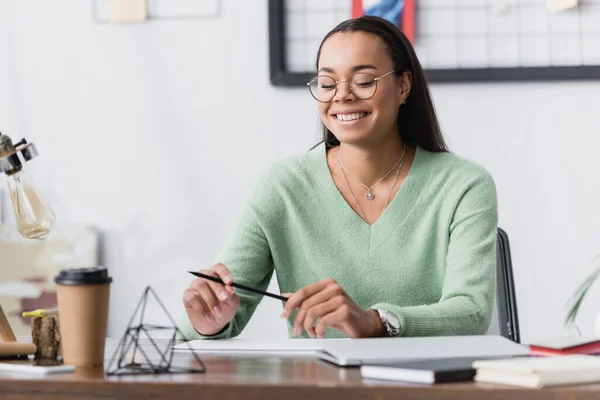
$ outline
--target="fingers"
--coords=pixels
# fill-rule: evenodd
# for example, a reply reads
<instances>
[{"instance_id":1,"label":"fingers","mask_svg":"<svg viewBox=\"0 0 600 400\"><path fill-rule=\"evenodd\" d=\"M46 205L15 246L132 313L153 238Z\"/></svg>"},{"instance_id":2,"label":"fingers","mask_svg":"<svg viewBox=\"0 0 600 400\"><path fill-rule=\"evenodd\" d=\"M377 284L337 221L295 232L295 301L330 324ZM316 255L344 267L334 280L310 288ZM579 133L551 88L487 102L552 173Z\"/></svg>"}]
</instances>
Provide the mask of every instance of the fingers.
<instances>
[{"instance_id":1,"label":"fingers","mask_svg":"<svg viewBox=\"0 0 600 400\"><path fill-rule=\"evenodd\" d=\"M230 285L224 285L220 283L201 278L196 278L191 284L189 289L184 292L184 303L187 309L192 309L207 319L213 319L218 318L222 315L221 303L230 299L235 289ZM208 270L200 270L203 274L219 278L224 282L231 283L233 280L232 275L225 265L221 264L217 264Z\"/></svg>"},{"instance_id":2,"label":"fingers","mask_svg":"<svg viewBox=\"0 0 600 400\"><path fill-rule=\"evenodd\" d=\"M209 320L214 320L222 315L221 314L220 301L215 294L214 290L212 288L198 291L197 295L203 302L205 306L206 312L204 317Z\"/></svg>"},{"instance_id":3,"label":"fingers","mask_svg":"<svg viewBox=\"0 0 600 400\"><path fill-rule=\"evenodd\" d=\"M289 293L285 292L287 293L281 293L281 297L282 296L288 299L293 295L293 293ZM285 308L283 311L282 309L282 315L281 313L280 317L283 318L285 312ZM287 302L282 300L281 304L282 304L283 307L285 307L286 303Z\"/></svg>"},{"instance_id":4,"label":"fingers","mask_svg":"<svg viewBox=\"0 0 600 400\"><path fill-rule=\"evenodd\" d=\"M183 299L184 305L190 321L196 330L201 334L210 336L215 334L222 330L235 316L240 303L240 298L235 294L232 285L233 279L230 271L223 264L218 264L207 270L201 270L203 274L220 279L223 282L215 282L209 279L201 278L194 279L188 288L184 292ZM228 281L228 285L223 283Z\"/></svg>"},{"instance_id":5,"label":"fingers","mask_svg":"<svg viewBox=\"0 0 600 400\"><path fill-rule=\"evenodd\" d=\"M183 302L186 309L196 310L197 309L201 308L202 305L198 303L198 298L196 297L196 293L190 288L189 288L184 291L183 298Z\"/></svg>"},{"instance_id":6,"label":"fingers","mask_svg":"<svg viewBox=\"0 0 600 400\"><path fill-rule=\"evenodd\" d=\"M233 281L233 277L231 273L228 269L224 264L215 264L211 269L214 273L215 276L220 278L225 284L220 287L227 292L218 296L221 301L225 300L224 296L227 294L231 295L234 291L233 285L232 287L231 284ZM218 282L214 284L219 285Z\"/></svg>"},{"instance_id":7,"label":"fingers","mask_svg":"<svg viewBox=\"0 0 600 400\"><path fill-rule=\"evenodd\" d=\"M218 283L210 281L206 279L201 278L197 278L191 283L190 288L195 291L199 299L206 302L207 307L211 310L216 306L217 306L221 298L221 297L225 297L222 299L224 300L228 297L228 293L222 294L220 293L225 292L224 286ZM207 275L214 276L216 275L209 270L203 270L199 272Z\"/></svg>"},{"instance_id":8,"label":"fingers","mask_svg":"<svg viewBox=\"0 0 600 400\"><path fill-rule=\"evenodd\" d=\"M241 299L240 298L237 294L232 294L226 301L222 302L222 305L223 309L237 310L240 304Z\"/></svg>"},{"instance_id":9,"label":"fingers","mask_svg":"<svg viewBox=\"0 0 600 400\"><path fill-rule=\"evenodd\" d=\"M317 293L321 291L328 286L337 285L337 283L333 278L329 278L310 285L306 286L298 291L292 295L286 303L283 311L281 315L282 318L286 318L290 316L294 309L299 307L305 300Z\"/></svg>"},{"instance_id":10,"label":"fingers","mask_svg":"<svg viewBox=\"0 0 600 400\"><path fill-rule=\"evenodd\" d=\"M233 281L233 277L231 273L228 269L224 264L219 263L219 264L214 265L211 269L216 275L218 277L226 284L231 284Z\"/></svg>"},{"instance_id":11,"label":"fingers","mask_svg":"<svg viewBox=\"0 0 600 400\"><path fill-rule=\"evenodd\" d=\"M324 314L320 314L313 318L309 326L308 324L309 329L307 329L307 317L310 310L314 315L316 307L331 300L337 301L337 304L341 304L343 301L344 290L338 285L334 284L326 287L324 289L305 300L301 305L294 321L294 332L298 331L300 333L302 327L304 326L307 333L311 334L313 325L316 319Z\"/></svg>"},{"instance_id":12,"label":"fingers","mask_svg":"<svg viewBox=\"0 0 600 400\"><path fill-rule=\"evenodd\" d=\"M212 316L212 312L210 311L209 307L204 300L201 295L199 291L192 287L190 287L184 291L183 299L184 305L187 311L193 314L198 315L203 317L201 318L208 318Z\"/></svg>"},{"instance_id":13,"label":"fingers","mask_svg":"<svg viewBox=\"0 0 600 400\"><path fill-rule=\"evenodd\" d=\"M315 325L316 321L336 311L343 303L343 298L337 297L309 308L306 312L306 318L295 323L294 332L295 336L300 334L303 326L304 329L311 338L318 337L323 337L323 332L319 335L315 329Z\"/></svg>"},{"instance_id":14,"label":"fingers","mask_svg":"<svg viewBox=\"0 0 600 400\"><path fill-rule=\"evenodd\" d=\"M337 307L334 311L320 318L319 322L314 329L315 335L319 338L323 338L326 328L329 327L342 324L345 321L347 313L347 308L341 307Z\"/></svg>"},{"instance_id":15,"label":"fingers","mask_svg":"<svg viewBox=\"0 0 600 400\"><path fill-rule=\"evenodd\" d=\"M213 292L215 297L222 301L226 301L234 291L234 288L229 284L224 285L220 283L198 277L191 285L200 289L204 286L208 286ZM224 282L232 283L232 276L228 269L222 264L217 264L209 270L202 270L201 273L219 278Z\"/></svg>"}]
</instances>

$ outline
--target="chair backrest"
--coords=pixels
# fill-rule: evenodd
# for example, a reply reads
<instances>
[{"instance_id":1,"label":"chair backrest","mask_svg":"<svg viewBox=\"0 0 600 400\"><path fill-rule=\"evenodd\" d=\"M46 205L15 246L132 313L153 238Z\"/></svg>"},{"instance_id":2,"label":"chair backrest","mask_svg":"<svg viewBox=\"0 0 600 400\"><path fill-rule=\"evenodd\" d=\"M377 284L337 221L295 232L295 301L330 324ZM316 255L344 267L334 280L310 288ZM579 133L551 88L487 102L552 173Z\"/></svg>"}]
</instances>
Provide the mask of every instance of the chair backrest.
<instances>
[{"instance_id":1,"label":"chair backrest","mask_svg":"<svg viewBox=\"0 0 600 400\"><path fill-rule=\"evenodd\" d=\"M496 292L491 322L487 334L490 335L499 335L507 338L517 343L520 343L520 337L516 299L509 242L506 232L498 227L497 238L497 275Z\"/></svg>"}]
</instances>

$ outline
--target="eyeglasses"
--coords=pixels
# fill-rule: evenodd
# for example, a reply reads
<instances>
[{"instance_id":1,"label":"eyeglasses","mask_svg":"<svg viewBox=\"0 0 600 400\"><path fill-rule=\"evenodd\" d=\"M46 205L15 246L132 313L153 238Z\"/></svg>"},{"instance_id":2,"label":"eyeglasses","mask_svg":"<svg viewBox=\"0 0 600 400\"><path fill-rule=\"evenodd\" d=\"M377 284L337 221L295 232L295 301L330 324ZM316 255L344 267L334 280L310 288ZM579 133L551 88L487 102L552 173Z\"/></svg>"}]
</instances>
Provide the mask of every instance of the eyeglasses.
<instances>
[{"instance_id":1,"label":"eyeglasses","mask_svg":"<svg viewBox=\"0 0 600 400\"><path fill-rule=\"evenodd\" d=\"M347 81L337 81L329 76L319 75L311 79L307 84L311 94L318 102L331 102L337 93L338 84L343 83L347 83L350 92L358 99L365 100L373 97L377 89L377 82L386 76L397 70L393 70L379 77L375 77L368 73L355 73L351 75Z\"/></svg>"}]
</instances>

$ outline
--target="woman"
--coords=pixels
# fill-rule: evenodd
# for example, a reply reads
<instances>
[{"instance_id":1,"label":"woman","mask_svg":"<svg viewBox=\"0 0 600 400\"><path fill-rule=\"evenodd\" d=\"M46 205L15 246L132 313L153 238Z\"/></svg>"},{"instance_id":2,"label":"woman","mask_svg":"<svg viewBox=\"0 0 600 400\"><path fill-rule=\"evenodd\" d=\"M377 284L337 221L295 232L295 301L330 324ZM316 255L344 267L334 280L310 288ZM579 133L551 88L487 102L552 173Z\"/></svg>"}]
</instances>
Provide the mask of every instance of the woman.
<instances>
[{"instance_id":1,"label":"woman","mask_svg":"<svg viewBox=\"0 0 600 400\"><path fill-rule=\"evenodd\" d=\"M493 302L496 256L497 205L494 181L484 169L448 152L441 134L424 74L409 41L394 25L378 17L367 16L342 22L323 39L317 57L318 76L308 83L324 125L324 141L306 154L283 160L266 172L247 199L237 224L218 257L218 263L204 273L219 277L226 283L237 282L265 290L275 270L282 293L288 298L281 316L286 319L292 337L362 337L484 334L489 324ZM180 327L187 339L234 337L242 331L260 301L259 296L197 278L182 296L187 313Z\"/></svg>"}]
</instances>

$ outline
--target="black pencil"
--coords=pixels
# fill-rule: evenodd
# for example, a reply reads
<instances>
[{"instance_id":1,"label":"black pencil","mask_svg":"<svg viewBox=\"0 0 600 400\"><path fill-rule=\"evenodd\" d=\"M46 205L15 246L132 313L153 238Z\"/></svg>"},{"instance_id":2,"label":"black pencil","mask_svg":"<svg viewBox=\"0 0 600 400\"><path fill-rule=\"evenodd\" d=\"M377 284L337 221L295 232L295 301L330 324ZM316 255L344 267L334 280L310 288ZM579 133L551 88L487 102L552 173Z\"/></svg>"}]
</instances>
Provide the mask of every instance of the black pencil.
<instances>
[{"instance_id":1,"label":"black pencil","mask_svg":"<svg viewBox=\"0 0 600 400\"><path fill-rule=\"evenodd\" d=\"M271 297L286 302L288 298L258 289L254 288L241 284L233 282L230 286L237 288ZM225 283L219 278L197 272L187 271L191 274L195 276L225 285Z\"/></svg>"}]
</instances>

